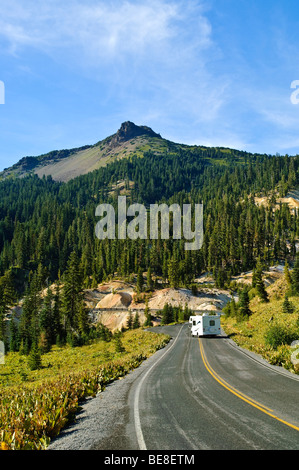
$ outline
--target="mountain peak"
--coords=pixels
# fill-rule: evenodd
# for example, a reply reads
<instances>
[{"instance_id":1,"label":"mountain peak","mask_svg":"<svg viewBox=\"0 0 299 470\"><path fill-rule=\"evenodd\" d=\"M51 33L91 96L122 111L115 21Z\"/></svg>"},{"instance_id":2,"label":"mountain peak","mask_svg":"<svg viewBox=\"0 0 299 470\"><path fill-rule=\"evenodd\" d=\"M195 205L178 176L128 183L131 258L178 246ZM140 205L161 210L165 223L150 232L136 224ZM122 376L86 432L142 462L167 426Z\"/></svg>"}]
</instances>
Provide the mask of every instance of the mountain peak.
<instances>
[{"instance_id":1,"label":"mountain peak","mask_svg":"<svg viewBox=\"0 0 299 470\"><path fill-rule=\"evenodd\" d=\"M114 146L130 140L136 137L144 135L151 137L156 137L161 138L161 135L154 132L150 127L144 126L139 126L130 121L127 121L122 123L120 128L115 135L111 139L110 145Z\"/></svg>"},{"instance_id":2,"label":"mountain peak","mask_svg":"<svg viewBox=\"0 0 299 470\"><path fill-rule=\"evenodd\" d=\"M130 121L127 121L122 123L118 131L113 135L93 145L88 145L78 148L59 150L55 150L36 157L24 157L11 167L6 169L0 173L0 180L12 175L23 176L29 173L35 173L41 177L50 175L54 180L61 181L67 181L78 176L95 170L118 158L127 156L127 152L137 151L142 152L144 147L149 145L155 152L158 147L159 153L165 144L160 134L155 133L150 127L144 126L139 126ZM145 138L155 138L156 140L149 141ZM137 137L141 137L141 139L132 140Z\"/></svg>"}]
</instances>

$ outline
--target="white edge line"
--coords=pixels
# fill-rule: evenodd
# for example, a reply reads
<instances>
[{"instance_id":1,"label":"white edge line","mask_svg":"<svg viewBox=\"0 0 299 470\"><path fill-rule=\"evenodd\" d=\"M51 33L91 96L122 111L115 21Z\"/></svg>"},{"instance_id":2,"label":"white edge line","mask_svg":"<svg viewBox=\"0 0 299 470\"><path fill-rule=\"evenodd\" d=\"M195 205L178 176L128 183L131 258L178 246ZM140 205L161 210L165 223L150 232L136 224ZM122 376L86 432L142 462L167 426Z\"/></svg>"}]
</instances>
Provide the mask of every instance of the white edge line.
<instances>
[{"instance_id":1,"label":"white edge line","mask_svg":"<svg viewBox=\"0 0 299 470\"><path fill-rule=\"evenodd\" d=\"M291 372L286 369L278 369L278 367L283 367L281 366L276 366L269 363L262 357L261 357L256 353L249 351L248 351L235 343L234 341L229 338L227 338L227 344L236 349L243 354L253 361L270 370L273 372L283 376L292 380L294 380L299 381L299 376L291 373Z\"/></svg>"},{"instance_id":2,"label":"white edge line","mask_svg":"<svg viewBox=\"0 0 299 470\"><path fill-rule=\"evenodd\" d=\"M140 391L143 383L146 378L151 371L163 358L172 348L175 344L180 335L181 332L185 324L183 324L180 330L173 343L164 353L158 360L158 361L153 364L144 375L140 381L138 385L135 393L134 404L134 413L135 429L138 443L140 450L147 450L142 430L141 425L139 410L139 401Z\"/></svg>"}]
</instances>

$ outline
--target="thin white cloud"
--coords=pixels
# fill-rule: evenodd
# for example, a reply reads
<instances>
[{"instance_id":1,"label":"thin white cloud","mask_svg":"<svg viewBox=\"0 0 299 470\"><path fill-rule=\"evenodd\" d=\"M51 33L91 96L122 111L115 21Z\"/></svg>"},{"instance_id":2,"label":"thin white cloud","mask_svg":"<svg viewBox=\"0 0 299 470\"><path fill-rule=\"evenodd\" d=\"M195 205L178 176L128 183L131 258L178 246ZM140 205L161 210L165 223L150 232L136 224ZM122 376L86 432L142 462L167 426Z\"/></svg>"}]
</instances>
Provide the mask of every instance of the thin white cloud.
<instances>
[{"instance_id":1,"label":"thin white cloud","mask_svg":"<svg viewBox=\"0 0 299 470\"><path fill-rule=\"evenodd\" d=\"M144 1L140 2L132 0L122 1L118 0L110 1L90 1L80 2L76 0L66 0L62 3L55 0L48 2L36 0L1 0L0 37L7 39L11 51L17 52L28 46L34 47L48 53L63 51L70 48L73 55L85 54L95 59L114 59L122 54L137 54L159 48L163 49L167 42L180 36L184 37L188 29L184 31L186 19L194 22L190 15L191 5L194 13L195 4L191 1L188 7L184 2L160 0ZM198 15L199 9L197 4L197 34L194 38L195 42L203 48L209 43L210 27L204 16ZM177 51L173 50L174 56Z\"/></svg>"},{"instance_id":2,"label":"thin white cloud","mask_svg":"<svg viewBox=\"0 0 299 470\"><path fill-rule=\"evenodd\" d=\"M62 75L72 69L86 77L98 78L101 86L105 82L105 100L118 101L119 108L110 112L132 119L136 116L138 123L151 125L163 134L160 123L165 123L185 141L189 135L188 126L192 123L194 131L190 139L201 139L201 143L236 146L246 146L246 133L240 133L238 129L232 129L231 123L238 119L234 114L234 103L238 100L232 79L216 67L212 68L213 60L218 54L222 46L214 43L212 26L207 17L201 0L93 0L66 0L62 2L55 0L1 0L0 41L8 53L13 53L16 57L25 58L28 49L47 54L61 66ZM36 71L31 63L27 66ZM23 60L23 68L27 65Z\"/></svg>"},{"instance_id":3,"label":"thin white cloud","mask_svg":"<svg viewBox=\"0 0 299 470\"><path fill-rule=\"evenodd\" d=\"M213 49L212 28L204 13L201 2L194 0L110 0L88 0L84 2L76 0L51 0L47 2L39 0L1 0L0 38L5 39L8 47L7 51L21 57L23 52L30 47L47 54L58 63L79 69L87 76L109 81L109 87L114 90L116 86L120 99L127 99L132 91L128 87L133 88L133 93L148 101L149 106L157 105L150 111L155 114L158 107L165 106L170 112L194 115L194 120L211 119L215 116L222 105L223 98L217 97L215 90L224 86L208 74L206 62L212 58L207 56Z\"/></svg>"}]
</instances>

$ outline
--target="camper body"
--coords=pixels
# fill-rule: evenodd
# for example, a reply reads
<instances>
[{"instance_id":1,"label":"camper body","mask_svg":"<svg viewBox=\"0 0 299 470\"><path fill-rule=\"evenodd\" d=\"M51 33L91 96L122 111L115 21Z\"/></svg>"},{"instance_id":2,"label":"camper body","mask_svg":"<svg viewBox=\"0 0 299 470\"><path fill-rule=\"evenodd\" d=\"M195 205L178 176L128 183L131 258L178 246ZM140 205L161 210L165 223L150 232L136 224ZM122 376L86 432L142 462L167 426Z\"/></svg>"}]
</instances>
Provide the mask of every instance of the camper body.
<instances>
[{"instance_id":1,"label":"camper body","mask_svg":"<svg viewBox=\"0 0 299 470\"><path fill-rule=\"evenodd\" d=\"M221 332L220 319L220 315L211 315L205 313L201 315L191 316L189 319L189 323L191 327L191 335L196 337L203 336L212 336L219 335Z\"/></svg>"}]
</instances>

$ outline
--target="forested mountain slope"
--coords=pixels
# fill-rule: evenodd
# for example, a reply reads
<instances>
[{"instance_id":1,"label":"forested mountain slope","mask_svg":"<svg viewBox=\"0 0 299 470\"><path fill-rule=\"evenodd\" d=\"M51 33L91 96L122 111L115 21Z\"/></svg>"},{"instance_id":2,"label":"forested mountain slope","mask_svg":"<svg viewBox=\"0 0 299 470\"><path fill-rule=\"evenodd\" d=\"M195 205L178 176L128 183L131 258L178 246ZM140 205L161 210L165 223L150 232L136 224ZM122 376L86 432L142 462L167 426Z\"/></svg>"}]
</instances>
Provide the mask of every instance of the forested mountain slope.
<instances>
[{"instance_id":1,"label":"forested mountain slope","mask_svg":"<svg viewBox=\"0 0 299 470\"><path fill-rule=\"evenodd\" d=\"M294 262L299 231L298 213L286 204L276 204L277 200L299 186L298 171L299 157L259 155L229 149L181 146L169 143L163 150L147 150L142 153L131 152L127 157L65 182L56 181L50 176L39 178L35 173L21 178L16 177L4 178L0 183L0 292L2 319L9 303L26 295L28 310L27 324L35 320L32 306L36 300L36 292L59 279L65 289L61 310L65 328L84 329L85 315L81 307L82 289L95 286L115 273L123 277L147 270L172 287L189 286L196 277L207 270L212 271L217 287L223 287L235 274L255 268L258 259L265 268L275 262L288 260L290 266ZM154 203L204 203L204 244L200 251L184 251L184 240L99 240L95 235L95 227L98 220L94 213L99 203L117 203L117 194L127 194L128 203L139 202L147 205ZM268 196L267 204L257 204L255 197ZM70 304L72 298L79 300L76 305ZM23 337L28 334L24 326ZM41 308L37 301L36 312ZM162 138L150 135L154 139Z\"/></svg>"},{"instance_id":2,"label":"forested mountain slope","mask_svg":"<svg viewBox=\"0 0 299 470\"><path fill-rule=\"evenodd\" d=\"M66 183L56 182L50 177L40 179L36 175L3 180L0 185L0 275L14 265L22 270L36 270L40 263L52 280L56 280L59 271L63 274L70 254L75 249L84 267L84 279L94 276L99 281L103 276L118 271L124 274L136 271L137 265L146 270L150 264L153 271L166 276L166 267L172 258L182 266L188 261L189 276L197 275L204 269L219 269L233 274L253 267L257 257L261 256L267 263L275 260L294 257L294 245L298 232L298 216L284 203L273 213L276 199L285 195L298 185L298 167L299 157L286 157L253 155L242 152L192 147L183 148L160 155L149 151L144 153L142 158L133 154L129 158L113 162L105 167L74 179ZM172 241L100 241L96 239L94 231L97 220L95 212L97 204L115 201L119 191L116 184L119 180L123 182L129 202L141 202L147 204L159 202L195 203L204 202L204 247L197 253L184 253L182 242ZM270 205L259 205L255 203L254 196L268 195Z\"/></svg>"}]
</instances>

